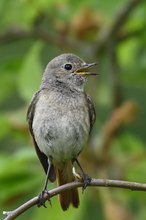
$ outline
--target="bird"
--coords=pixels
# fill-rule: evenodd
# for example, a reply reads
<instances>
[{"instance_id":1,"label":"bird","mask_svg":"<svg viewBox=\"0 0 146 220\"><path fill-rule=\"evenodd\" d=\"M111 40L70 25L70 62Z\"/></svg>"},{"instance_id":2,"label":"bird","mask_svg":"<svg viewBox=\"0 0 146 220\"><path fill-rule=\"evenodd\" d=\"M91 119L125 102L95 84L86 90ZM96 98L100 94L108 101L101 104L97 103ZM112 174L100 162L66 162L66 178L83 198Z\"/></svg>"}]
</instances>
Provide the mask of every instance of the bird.
<instances>
[{"instance_id":1,"label":"bird","mask_svg":"<svg viewBox=\"0 0 146 220\"><path fill-rule=\"evenodd\" d=\"M97 74L90 71L90 67L95 66L97 63L87 63L82 59L74 54L70 53L64 53L54 58L48 63L44 72L39 90L34 95L28 108L27 115L29 130L33 140L36 152L46 174L46 179L44 187L39 196L38 206L44 205L46 207L43 200L43 196L47 191L48 180L53 182L57 179L58 186L74 181L75 181L75 176L73 172L73 165L76 161L82 172L83 180L85 183L85 187L88 183L89 179L83 170L78 160L78 157L87 142L96 118L95 108L91 98L85 91L85 86L88 76L95 75ZM79 197L78 190L75 188L59 193L59 200L62 210L64 211L68 209L70 205L76 208L79 206Z\"/></svg>"}]
</instances>

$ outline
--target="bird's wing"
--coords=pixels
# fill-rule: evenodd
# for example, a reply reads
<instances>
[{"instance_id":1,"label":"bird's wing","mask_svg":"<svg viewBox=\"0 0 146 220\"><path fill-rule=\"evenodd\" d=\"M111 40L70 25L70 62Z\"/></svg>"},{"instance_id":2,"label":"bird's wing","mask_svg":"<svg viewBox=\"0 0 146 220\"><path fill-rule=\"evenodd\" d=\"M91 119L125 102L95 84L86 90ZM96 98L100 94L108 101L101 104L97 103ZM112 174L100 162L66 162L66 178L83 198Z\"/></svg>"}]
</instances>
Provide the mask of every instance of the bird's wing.
<instances>
[{"instance_id":1,"label":"bird's wing","mask_svg":"<svg viewBox=\"0 0 146 220\"><path fill-rule=\"evenodd\" d=\"M90 123L90 132L91 132L93 125L95 122L96 118L96 114L95 110L94 105L90 96L88 95L86 95L87 102L89 115Z\"/></svg>"},{"instance_id":2,"label":"bird's wing","mask_svg":"<svg viewBox=\"0 0 146 220\"><path fill-rule=\"evenodd\" d=\"M36 104L39 98L40 94L41 91L37 91L33 97L28 109L27 114L27 119L29 126L29 130L32 136L36 152L41 163L45 171L45 173L47 173L49 160L47 156L42 152L40 150L35 139L32 126L33 122L33 119L34 117ZM54 167L52 164L50 167L50 172L49 177L50 181L54 182L56 178Z\"/></svg>"}]
</instances>

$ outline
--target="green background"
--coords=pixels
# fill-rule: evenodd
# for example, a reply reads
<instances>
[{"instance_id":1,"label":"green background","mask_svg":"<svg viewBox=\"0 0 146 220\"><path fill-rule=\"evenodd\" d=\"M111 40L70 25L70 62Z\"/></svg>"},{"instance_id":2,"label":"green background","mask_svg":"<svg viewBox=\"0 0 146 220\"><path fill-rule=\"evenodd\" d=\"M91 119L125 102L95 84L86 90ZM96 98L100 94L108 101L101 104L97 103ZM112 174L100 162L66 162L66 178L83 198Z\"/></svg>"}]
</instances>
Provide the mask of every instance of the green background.
<instances>
[{"instance_id":1,"label":"green background","mask_svg":"<svg viewBox=\"0 0 146 220\"><path fill-rule=\"evenodd\" d=\"M123 0L89 0L74 1L64 0L0 0L0 7L0 217L3 218L1 212L14 209L33 197L39 194L43 186L45 177L43 170L37 158L28 130L26 119L26 112L33 93L38 90L44 69L49 60L62 53L70 52L82 57L87 62L98 62L96 70L99 75L88 80L86 89L93 99L96 109L97 118L89 141L84 151L81 155L80 160L84 168L91 177L99 178L119 179L146 183L146 67L146 2L141 0ZM85 190L83 195L80 189L80 207L76 209L70 208L67 212L63 212L59 206L57 197L52 198L52 208L47 204L48 209L33 207L17 218L23 220L32 220L47 219L56 220L60 219L81 220L97 219L102 220L146 220L146 192L109 188L90 187ZM57 185L49 183L49 190Z\"/></svg>"}]
</instances>

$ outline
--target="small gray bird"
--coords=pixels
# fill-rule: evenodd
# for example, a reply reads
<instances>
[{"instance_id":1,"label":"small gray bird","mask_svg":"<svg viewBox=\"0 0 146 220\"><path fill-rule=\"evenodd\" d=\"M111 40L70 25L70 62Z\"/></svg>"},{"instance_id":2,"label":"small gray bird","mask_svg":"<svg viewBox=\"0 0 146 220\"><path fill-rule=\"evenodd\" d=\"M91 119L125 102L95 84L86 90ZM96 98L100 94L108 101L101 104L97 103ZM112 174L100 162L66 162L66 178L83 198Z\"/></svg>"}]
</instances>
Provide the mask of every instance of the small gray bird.
<instances>
[{"instance_id":1,"label":"small gray bird","mask_svg":"<svg viewBox=\"0 0 146 220\"><path fill-rule=\"evenodd\" d=\"M40 90L34 95L29 107L27 114L27 117L29 125L29 129L32 136L37 154L46 174L46 180L44 188L39 197L39 205L45 205L43 202L43 197L47 187L48 179L53 183L57 179L58 185L62 185L71 182L75 180L72 170L73 166L73 162L77 162L83 174L83 180L87 185L86 176L81 167L77 159L78 156L82 150L89 137L93 125L95 121L95 110L91 99L84 91L84 86L87 76L96 74L89 71L89 68L95 65L96 63L87 64L79 57L73 54L62 54L49 62L45 70L40 88ZM79 198L77 189L71 189L60 194L59 199L62 209L67 210L70 204L77 208L79 204Z\"/></svg>"}]
</instances>

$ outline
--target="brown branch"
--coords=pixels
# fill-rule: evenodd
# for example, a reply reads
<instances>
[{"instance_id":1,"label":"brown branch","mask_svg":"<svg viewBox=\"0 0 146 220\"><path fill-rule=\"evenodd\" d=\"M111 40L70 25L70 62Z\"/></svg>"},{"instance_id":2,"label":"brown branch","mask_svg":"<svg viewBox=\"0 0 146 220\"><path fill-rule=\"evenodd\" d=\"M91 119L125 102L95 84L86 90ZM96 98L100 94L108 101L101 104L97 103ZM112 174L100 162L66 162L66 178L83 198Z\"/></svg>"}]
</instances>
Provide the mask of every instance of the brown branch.
<instances>
[{"instance_id":1,"label":"brown branch","mask_svg":"<svg viewBox=\"0 0 146 220\"><path fill-rule=\"evenodd\" d=\"M5 43L17 40L30 38L37 39L41 40L47 43L51 43L56 45L61 48L70 49L76 49L80 46L80 42L71 40L65 36L57 32L58 33L51 33L39 27L33 27L32 29L28 30L23 30L19 28L15 27L17 28L12 28L4 33L0 33L0 43ZM92 50L97 52L95 53L97 53L104 48L107 44L110 38L115 34L118 41L118 42L126 37L120 37L118 34L118 32L123 24L124 24L133 10L142 0L129 0L129 1L122 9L121 7L119 11L113 20L113 22L108 29L106 26L102 31L101 29L101 33L98 38L96 42L96 47L94 44ZM133 32L131 36L129 33L128 37L133 36ZM118 35L119 37L119 41L118 39Z\"/></svg>"},{"instance_id":2,"label":"brown branch","mask_svg":"<svg viewBox=\"0 0 146 220\"><path fill-rule=\"evenodd\" d=\"M63 36L59 34L53 34L48 31L46 31L41 28L33 28L30 30L25 30L18 28L11 28L11 29L5 32L0 34L0 42L3 43L7 43L13 41L24 39L32 39L30 38L42 40L44 42L54 44L61 48L78 48L77 42L70 41Z\"/></svg>"},{"instance_id":3,"label":"brown branch","mask_svg":"<svg viewBox=\"0 0 146 220\"><path fill-rule=\"evenodd\" d=\"M122 101L121 86L119 76L120 72L120 68L118 60L116 45L117 47L117 42L116 44L115 40L111 40L108 45L108 51L107 51L109 54L109 63L110 61L109 68L110 66L109 70L111 86L112 90L113 104L113 108L116 109L120 105Z\"/></svg>"},{"instance_id":4,"label":"brown branch","mask_svg":"<svg viewBox=\"0 0 146 220\"><path fill-rule=\"evenodd\" d=\"M109 148L116 134L121 127L124 123L127 123L135 119L137 115L138 111L138 107L137 104L132 101L128 101L124 103L119 107L117 108L112 112L112 114L108 120L106 122L104 126L101 134L102 138L102 140L100 143L100 144L102 147L103 152L104 156L108 153Z\"/></svg>"},{"instance_id":5,"label":"brown branch","mask_svg":"<svg viewBox=\"0 0 146 220\"><path fill-rule=\"evenodd\" d=\"M132 30L128 32L123 32L119 33L116 40L118 43L121 42L126 41L124 40L129 40L131 38L135 38L140 36L144 33L145 29L145 25L144 27L138 29Z\"/></svg>"},{"instance_id":6,"label":"brown branch","mask_svg":"<svg viewBox=\"0 0 146 220\"><path fill-rule=\"evenodd\" d=\"M146 191L146 184L141 183L124 181L118 180L97 179L92 179L90 183L89 182L89 186L109 187L123 188L126 189L141 191ZM12 211L3 211L3 214L7 217L3 220L12 220L19 216L27 210L33 206L37 204L38 200L38 196L36 196L25 203L16 209ZM58 187L49 191L48 192L50 196L50 198L66 190L67 190L79 187L83 187L83 183L81 182L79 182L75 181L77 182L72 182ZM45 201L48 199L48 195L46 193L44 197Z\"/></svg>"},{"instance_id":7,"label":"brown branch","mask_svg":"<svg viewBox=\"0 0 146 220\"><path fill-rule=\"evenodd\" d=\"M128 0L130 1L126 2L126 6L125 4L122 9L121 7L117 14L113 20L113 23L107 28L106 26L101 32L101 33L98 38L96 44L96 48L94 44L94 46L96 53L100 52L107 44L112 37L116 35L127 20L130 14L139 3L143 1L141 0Z\"/></svg>"}]
</instances>

